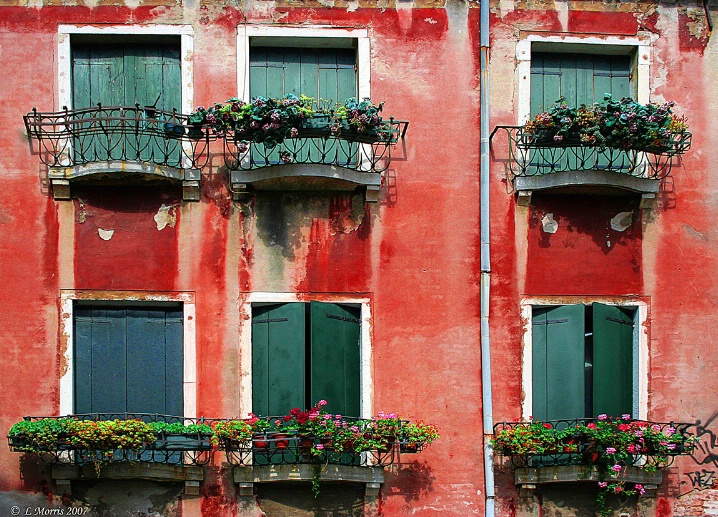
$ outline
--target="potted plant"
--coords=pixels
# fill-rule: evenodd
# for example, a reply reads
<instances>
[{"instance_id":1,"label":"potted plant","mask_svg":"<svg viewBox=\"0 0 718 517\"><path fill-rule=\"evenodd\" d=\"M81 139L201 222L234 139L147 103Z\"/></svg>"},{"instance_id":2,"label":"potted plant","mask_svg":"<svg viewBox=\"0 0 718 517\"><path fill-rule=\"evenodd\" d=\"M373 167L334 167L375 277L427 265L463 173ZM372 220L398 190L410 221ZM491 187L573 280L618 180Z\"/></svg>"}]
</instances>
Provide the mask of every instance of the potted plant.
<instances>
[{"instance_id":1,"label":"potted plant","mask_svg":"<svg viewBox=\"0 0 718 517\"><path fill-rule=\"evenodd\" d=\"M624 150L635 150L656 153L662 153L672 150L682 153L687 134L688 125L685 116L678 116L672 112L673 102L643 105L628 97L617 100L607 93L603 100L590 105L583 104L577 107L570 107L563 96L545 111L537 114L522 127L522 145L551 146L576 146L581 145Z\"/></svg>"},{"instance_id":2,"label":"potted plant","mask_svg":"<svg viewBox=\"0 0 718 517\"><path fill-rule=\"evenodd\" d=\"M156 440L150 447L156 450L191 451L211 450L214 432L210 426L206 424L184 424L180 422L171 423L163 422L152 422L151 424L153 429L156 434Z\"/></svg>"},{"instance_id":3,"label":"potted plant","mask_svg":"<svg viewBox=\"0 0 718 517\"><path fill-rule=\"evenodd\" d=\"M439 438L438 431L434 425L419 421L416 423L408 423L402 426L400 438L400 452L407 453L416 453L422 450L426 446L430 445L434 441Z\"/></svg>"},{"instance_id":4,"label":"potted plant","mask_svg":"<svg viewBox=\"0 0 718 517\"><path fill-rule=\"evenodd\" d=\"M253 428L252 424L244 420L235 419L227 421L222 421L217 423L214 428L215 434L222 448L226 450L237 450L245 448L251 441L253 434Z\"/></svg>"}]
</instances>

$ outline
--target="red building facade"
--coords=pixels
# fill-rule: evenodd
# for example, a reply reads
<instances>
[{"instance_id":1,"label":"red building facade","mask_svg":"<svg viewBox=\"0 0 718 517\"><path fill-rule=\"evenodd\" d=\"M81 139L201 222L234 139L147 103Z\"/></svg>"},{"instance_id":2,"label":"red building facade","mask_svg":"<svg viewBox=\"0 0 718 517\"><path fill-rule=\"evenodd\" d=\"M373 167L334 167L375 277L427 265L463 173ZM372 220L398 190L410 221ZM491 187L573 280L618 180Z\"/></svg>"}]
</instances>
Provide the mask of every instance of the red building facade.
<instances>
[{"instance_id":1,"label":"red building facade","mask_svg":"<svg viewBox=\"0 0 718 517\"><path fill-rule=\"evenodd\" d=\"M5 200L2 204L3 328L0 431L25 417L99 412L106 399L130 414L148 406L172 408L187 418L243 418L262 404L283 414L327 389L358 407L351 416L368 418L382 411L436 424L441 438L419 455L399 454L389 467L354 467L326 478L318 499L311 494L312 471L278 470L286 482L248 475L216 450L208 464L188 470L182 463L104 466L97 477L68 465L48 465L34 456L0 450L0 508L85 508L99 516L143 512L160 515L473 515L592 515L597 484L576 479L562 483L520 482L505 457L484 454L492 436L481 431L489 424L539 418L533 381L542 375L570 400L571 385L532 365L540 316L568 306L580 311L584 334L599 333L594 303L628 315L633 331L625 340L629 413L642 421L691 423L700 440L694 454L678 457L646 496L608 502L631 515L710 515L713 507L715 389L711 382L712 199L710 123L715 47L708 8L699 3L494 2L490 5L488 69L482 71L479 3L184 3L158 2L17 3L0 8L0 59L8 71L2 87L3 150ZM674 112L688 116L693 146L654 176L649 169L606 171L605 161L564 174L520 173L505 129L492 135L487 170L481 168L480 87L488 88L490 127L522 125L557 94L553 76L566 91L601 99L605 82L642 103L676 101ZM308 95L340 102L345 95L385 102L382 116L400 121L392 142L338 144L351 155L340 163L326 159L335 150L296 152L290 164L245 168L232 141L170 136L161 116L149 116L145 105L181 114L231 98L278 97L298 90ZM345 309L342 322L356 321L353 355L343 366L333 362L342 348L338 330L312 312L318 306ZM296 314L302 325L276 339L281 354L260 369L259 327L291 319ZM106 115L105 125L84 119L68 130L62 110L95 109L97 102L128 107L129 111ZM489 316L483 344L490 342L492 408L482 404L481 309ZM485 177L489 195L490 265L481 263L480 177ZM62 136L42 134L30 109L60 114L50 126ZM134 137L112 137L114 129L135 117ZM578 398L600 407L600 387ZM574 78L591 63L591 87ZM482 308L481 274L488 282ZM582 371L575 385L589 383ZM484 479L487 461L494 479ZM574 413L560 418L596 417Z\"/></svg>"}]
</instances>

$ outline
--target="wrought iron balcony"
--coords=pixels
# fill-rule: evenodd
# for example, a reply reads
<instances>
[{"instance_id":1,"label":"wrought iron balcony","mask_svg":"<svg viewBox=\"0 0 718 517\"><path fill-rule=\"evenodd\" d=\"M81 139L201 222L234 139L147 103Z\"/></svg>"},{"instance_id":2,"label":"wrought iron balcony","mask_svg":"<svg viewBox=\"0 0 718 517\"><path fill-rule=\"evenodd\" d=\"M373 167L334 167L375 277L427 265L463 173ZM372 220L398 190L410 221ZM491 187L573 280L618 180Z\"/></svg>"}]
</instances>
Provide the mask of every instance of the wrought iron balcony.
<instances>
[{"instance_id":1,"label":"wrought iron balcony","mask_svg":"<svg viewBox=\"0 0 718 517\"><path fill-rule=\"evenodd\" d=\"M188 117L173 111L161 111L150 107L130 106L104 106L100 104L94 107L56 112L38 112L35 108L23 118L32 149L49 169L49 175L56 198L69 198L69 180L101 174L146 176L174 180L182 183L186 190L196 187L198 197L199 169L206 165L209 157L209 142L216 137L209 132L188 123ZM194 193L188 192L191 200Z\"/></svg>"},{"instance_id":2,"label":"wrought iron balcony","mask_svg":"<svg viewBox=\"0 0 718 517\"><path fill-rule=\"evenodd\" d=\"M139 413L94 413L63 416L40 417L28 416L23 419L27 422L45 422L43 429L50 432L38 438L37 431L22 432L18 434L9 433L8 440L11 451L35 453L44 462L50 464L94 464L127 462L156 463L197 466L206 464L210 461L213 448L212 439L213 433L208 426L215 421L202 418L198 419L166 415ZM74 441L67 432L64 423L68 420L97 422L138 420L145 423L158 422L169 424L202 425L206 429L181 432L157 431L152 440L143 443L139 446L116 447L123 439L123 430L107 431L111 436L104 441L98 441L98 436L90 434ZM96 446L88 447L81 445L85 439ZM53 420L58 425L52 426Z\"/></svg>"},{"instance_id":3,"label":"wrought iron balcony","mask_svg":"<svg viewBox=\"0 0 718 517\"><path fill-rule=\"evenodd\" d=\"M664 146L656 148L636 149L625 150L584 143L577 140L566 140L557 142L552 139L547 140L524 132L523 126L497 126L492 133L491 138L500 130L507 131L509 143L509 156L508 165L510 173L514 176L532 176L574 171L595 170L611 171L642 178L660 179L670 174L675 157L686 152L691 146L692 135L687 132L678 134Z\"/></svg>"},{"instance_id":4,"label":"wrought iron balcony","mask_svg":"<svg viewBox=\"0 0 718 517\"><path fill-rule=\"evenodd\" d=\"M223 136L225 162L231 173L232 190L238 195L247 193L249 184L259 188L287 188L297 176L326 178L330 188L341 187L340 183L345 183L352 189L358 185L367 186L367 201L375 201L381 179L379 174L390 166L392 149L406 134L409 122L389 119L379 128L370 132L360 133L346 125L338 128L331 123L328 117L316 116L299 129L297 136L285 139L276 145L268 145L261 142L242 140L241 136L229 131Z\"/></svg>"},{"instance_id":5,"label":"wrought iron balcony","mask_svg":"<svg viewBox=\"0 0 718 517\"><path fill-rule=\"evenodd\" d=\"M647 198L653 199L658 190L658 180L668 176L682 155L691 147L692 136L689 132L680 133L661 147L640 149L619 149L583 143L577 138L557 142L550 138L525 133L523 126L496 126L491 135L492 142L497 133L506 133L508 141L508 154L505 159L506 168L519 195L520 204L527 204L531 191L549 188L569 188L580 189L588 187L609 187L641 193Z\"/></svg>"},{"instance_id":6,"label":"wrought iron balcony","mask_svg":"<svg viewBox=\"0 0 718 517\"><path fill-rule=\"evenodd\" d=\"M568 420L499 423L494 426L495 455L509 457L513 467L549 467L565 465L618 465L654 469L669 466L676 455L689 454L693 449L693 435L688 431L692 424L680 423L658 423L626 419L576 419Z\"/></svg>"}]
</instances>

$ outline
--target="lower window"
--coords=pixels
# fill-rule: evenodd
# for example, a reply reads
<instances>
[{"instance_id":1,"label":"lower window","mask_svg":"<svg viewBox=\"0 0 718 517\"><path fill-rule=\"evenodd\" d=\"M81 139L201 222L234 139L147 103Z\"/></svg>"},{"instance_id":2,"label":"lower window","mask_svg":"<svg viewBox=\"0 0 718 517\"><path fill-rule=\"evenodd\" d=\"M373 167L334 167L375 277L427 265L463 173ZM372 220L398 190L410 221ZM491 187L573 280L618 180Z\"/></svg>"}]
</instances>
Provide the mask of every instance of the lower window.
<instances>
[{"instance_id":1,"label":"lower window","mask_svg":"<svg viewBox=\"0 0 718 517\"><path fill-rule=\"evenodd\" d=\"M258 415L285 415L292 407L308 408L321 399L328 401L326 409L330 413L360 417L360 306L315 302L308 303L252 304L252 411Z\"/></svg>"},{"instance_id":2,"label":"lower window","mask_svg":"<svg viewBox=\"0 0 718 517\"><path fill-rule=\"evenodd\" d=\"M184 416L183 377L183 312L180 303L169 306L139 305L133 306L91 305L77 304L74 309L74 414L97 413L123 414L128 413L144 413L179 416Z\"/></svg>"},{"instance_id":3,"label":"lower window","mask_svg":"<svg viewBox=\"0 0 718 517\"><path fill-rule=\"evenodd\" d=\"M594 303L590 305L568 305L545 307L533 306L532 312L532 416L538 420L551 420L595 417L601 413L616 417L627 413L637 418L637 357L636 308Z\"/></svg>"}]
</instances>

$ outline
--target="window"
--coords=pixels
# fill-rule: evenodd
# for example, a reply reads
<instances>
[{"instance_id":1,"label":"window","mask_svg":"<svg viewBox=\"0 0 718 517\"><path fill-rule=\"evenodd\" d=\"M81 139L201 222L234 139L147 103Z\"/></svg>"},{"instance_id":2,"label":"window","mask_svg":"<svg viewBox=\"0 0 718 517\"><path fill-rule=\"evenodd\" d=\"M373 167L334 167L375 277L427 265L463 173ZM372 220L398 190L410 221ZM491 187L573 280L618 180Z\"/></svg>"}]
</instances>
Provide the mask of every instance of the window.
<instances>
[{"instance_id":1,"label":"window","mask_svg":"<svg viewBox=\"0 0 718 517\"><path fill-rule=\"evenodd\" d=\"M95 413L149 413L165 415L184 416L183 371L183 310L180 304L164 305L139 305L122 307L115 305L94 305L78 304L74 309L74 403L73 412L78 414Z\"/></svg>"},{"instance_id":2,"label":"window","mask_svg":"<svg viewBox=\"0 0 718 517\"><path fill-rule=\"evenodd\" d=\"M549 420L594 417L602 413L613 415L631 414L637 418L637 387L638 383L637 366L637 308L593 303L589 305L578 304L546 307L533 306L531 319L532 347L531 357L532 379L532 416L539 420Z\"/></svg>"},{"instance_id":3,"label":"window","mask_svg":"<svg viewBox=\"0 0 718 517\"><path fill-rule=\"evenodd\" d=\"M252 305L252 411L259 415L284 415L293 407L307 408L317 401L323 399L328 401L327 410L333 413L351 416L361 416L360 387L361 383L360 338L361 330L360 307L356 305L313 302L307 303L257 304Z\"/></svg>"},{"instance_id":4,"label":"window","mask_svg":"<svg viewBox=\"0 0 718 517\"><path fill-rule=\"evenodd\" d=\"M606 93L612 94L613 98L633 97L631 83L631 55L604 55L553 53L536 53L532 56L531 65L531 111L532 115L545 110L563 95L570 106L577 106L602 100Z\"/></svg>"},{"instance_id":5,"label":"window","mask_svg":"<svg viewBox=\"0 0 718 517\"><path fill-rule=\"evenodd\" d=\"M173 38L143 44L137 43L119 43L116 38L97 43L77 37L73 39L72 54L73 109L93 107L100 103L106 106L114 106L155 105L157 109L169 111L181 108L181 75L179 38Z\"/></svg>"},{"instance_id":6,"label":"window","mask_svg":"<svg viewBox=\"0 0 718 517\"><path fill-rule=\"evenodd\" d=\"M328 101L343 102L348 98L357 96L356 54L355 48L309 48L252 46L250 53L250 97L282 97L288 94L298 95L303 94L318 100L323 99Z\"/></svg>"}]
</instances>

